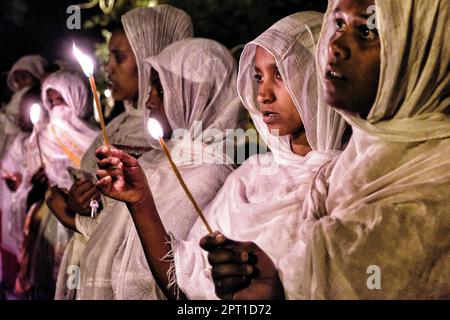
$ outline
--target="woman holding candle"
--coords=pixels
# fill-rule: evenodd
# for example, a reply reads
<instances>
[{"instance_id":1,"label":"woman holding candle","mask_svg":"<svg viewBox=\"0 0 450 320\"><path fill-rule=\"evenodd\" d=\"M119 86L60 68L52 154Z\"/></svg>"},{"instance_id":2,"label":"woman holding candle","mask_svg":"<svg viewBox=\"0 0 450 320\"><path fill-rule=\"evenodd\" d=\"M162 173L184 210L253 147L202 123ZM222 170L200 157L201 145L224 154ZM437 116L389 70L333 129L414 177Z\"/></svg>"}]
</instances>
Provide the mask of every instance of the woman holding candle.
<instances>
[{"instance_id":1,"label":"woman holding candle","mask_svg":"<svg viewBox=\"0 0 450 320\"><path fill-rule=\"evenodd\" d=\"M18 217L23 216L27 213L27 217L23 247L21 271L19 275L17 289L28 299L48 299L53 298L56 273L69 237L68 231L56 220L43 202L48 187L40 186L38 190L30 181L31 176L44 180L56 185L61 188L68 188L71 184L71 179L67 171L68 166L79 167L82 156L95 137L96 131L88 125L86 120L92 110L89 93L86 83L80 74L67 71L59 71L50 75L45 81L42 87L42 100L45 108L49 113L49 123L38 123L30 139L27 163L27 169L24 175L23 182L15 196L13 209ZM44 167L38 170L41 162L36 140L39 139ZM39 192L39 198L29 201L35 190ZM33 204L31 211L27 209ZM37 169L39 174L35 175Z\"/></svg>"},{"instance_id":2,"label":"woman holding candle","mask_svg":"<svg viewBox=\"0 0 450 320\"><path fill-rule=\"evenodd\" d=\"M1 255L0 259L1 263L0 268L2 277L0 280L3 288L11 293L14 287L14 283L17 273L17 258L19 254L20 243L18 241L21 239L22 229L18 230L14 228L16 218L12 213L11 209L13 193L18 189L22 181L22 174L26 171L27 157L27 151L30 135L33 129L29 116L30 112L30 106L36 103L41 103L41 95L40 86L36 86L27 90L20 101L19 108L18 124L21 130L10 147L6 150L5 155L1 160L0 199L0 216L1 238L0 247Z\"/></svg>"},{"instance_id":3,"label":"woman holding candle","mask_svg":"<svg viewBox=\"0 0 450 320\"><path fill-rule=\"evenodd\" d=\"M165 138L173 134L183 139L174 139L167 142L179 171L202 209L215 195L233 168L231 160L226 160L222 149L225 145L226 131L236 129L240 112L242 108L235 89L237 70L235 61L226 48L214 41L205 39L190 39L177 42L169 46L158 55L147 59L147 84L141 94L148 97L148 88L152 88L146 105L149 112L162 123ZM111 293L107 298L124 299L164 299L166 293L159 289L150 271L132 218L125 204L121 203L116 208L115 214L104 218L104 231L99 229L91 236L81 259L81 287L79 298L105 298L104 293L99 288L91 289L91 284L96 282L106 284L105 279L111 279ZM165 226L181 239L185 239L197 217L197 213L181 187L158 141L149 137L149 143L155 148L141 157L139 161L143 169L141 178L147 184L146 176L151 186L157 209ZM160 252L154 252L159 258L163 258ZM124 155L124 151L112 150L113 153L119 152ZM171 262L161 262L168 267ZM160 243L164 246L165 241L162 237ZM221 151L214 154L213 149ZM134 163L139 163L130 156ZM213 141L217 148L213 148Z\"/></svg>"},{"instance_id":4,"label":"woman holding candle","mask_svg":"<svg viewBox=\"0 0 450 320\"><path fill-rule=\"evenodd\" d=\"M243 274L235 271L247 266L230 259L214 260L225 245L232 252L255 252L261 261L267 261L267 256L253 244L233 242L225 239L204 238L203 245L211 252L209 257L213 264L213 272L220 275L222 279L217 278L217 289L225 287L229 297L255 299L270 299L284 294L291 299L448 299L450 290L449 219L450 197L450 115L449 102L450 74L450 49L448 42L447 24L450 18L450 4L447 0L429 2L425 0L360 1L337 0L330 1L319 45L318 60L322 72L326 99L330 105L339 110L354 129L353 137L340 157L320 169L315 178L304 209L304 221L299 232L304 242L293 248L291 254L278 265L278 269L253 262L248 264L261 272L250 277L250 286L243 288L241 284L230 280ZM366 9L375 3L379 29L370 29ZM284 287L268 288L267 283L276 283L279 275ZM229 264L226 271L221 267L222 262Z\"/></svg>"},{"instance_id":5,"label":"woman holding candle","mask_svg":"<svg viewBox=\"0 0 450 320\"><path fill-rule=\"evenodd\" d=\"M193 29L190 17L183 11L168 5L162 5L154 8L140 8L132 10L122 17L122 25L114 29L109 44L110 58L105 66L114 100L125 100L125 112L114 119L106 128L108 137L111 144L134 154L139 155L151 149L148 144L143 133L145 100L139 96L139 90L142 86L143 62L145 57L157 54L169 44L178 40L193 36ZM115 210L115 201L109 200L103 203L104 207L97 219L92 219L84 215L90 215L91 210L90 203L92 198L96 198L99 194L93 182L84 178L75 182L70 189L67 201L63 195L55 191L53 195L61 211L61 216L64 220L65 225L72 229L81 232L75 234L66 250L58 277L56 299L75 299L76 289L68 288L67 281L70 274L70 266L79 265L79 258L89 237L102 223L102 219ZM95 150L102 144L103 136L99 135L83 158L81 166L83 170L94 173L97 168L95 157Z\"/></svg>"},{"instance_id":6,"label":"woman holding candle","mask_svg":"<svg viewBox=\"0 0 450 320\"><path fill-rule=\"evenodd\" d=\"M8 74L7 82L9 87L14 93L9 103L4 107L0 113L0 159L3 155L7 148L12 142L20 131L18 124L19 104L23 95L30 87L41 84L41 80L45 75L45 69L47 65L47 61L42 57L38 55L29 55L21 58L14 64Z\"/></svg>"},{"instance_id":7,"label":"woman holding candle","mask_svg":"<svg viewBox=\"0 0 450 320\"><path fill-rule=\"evenodd\" d=\"M255 241L268 251L274 259L280 259L288 253L291 245L295 243L303 201L316 171L338 154L342 144L342 136L345 126L343 119L332 110L326 108L319 98L316 77L314 51L322 20L322 14L311 12L291 15L277 23L246 47L242 55L238 81L238 91L260 134L271 149L269 153L252 157L228 177L221 189L204 211L207 220L214 229L239 239ZM177 297L177 286L186 297L193 299L216 299L213 281L210 276L205 252L198 246L198 241L207 231L202 221L198 219L185 241L174 234L171 229L161 222L166 215L179 215L180 211L175 209L169 213L162 213L158 207L158 199L154 194L158 189L149 176L150 188L138 178L139 166L127 156L117 151L111 151L111 157L98 162L106 169L108 165L117 165L121 159L123 173L106 170L99 171L100 180L98 184L105 194L122 199L126 202L135 223L150 269L161 288L171 298ZM137 262L124 261L122 266L136 266ZM135 258L140 245L135 239ZM167 261L159 261L164 256L172 257ZM106 156L103 151L99 150L99 157ZM117 287L126 288L122 282ZM120 279L128 278L125 273Z\"/></svg>"}]
</instances>

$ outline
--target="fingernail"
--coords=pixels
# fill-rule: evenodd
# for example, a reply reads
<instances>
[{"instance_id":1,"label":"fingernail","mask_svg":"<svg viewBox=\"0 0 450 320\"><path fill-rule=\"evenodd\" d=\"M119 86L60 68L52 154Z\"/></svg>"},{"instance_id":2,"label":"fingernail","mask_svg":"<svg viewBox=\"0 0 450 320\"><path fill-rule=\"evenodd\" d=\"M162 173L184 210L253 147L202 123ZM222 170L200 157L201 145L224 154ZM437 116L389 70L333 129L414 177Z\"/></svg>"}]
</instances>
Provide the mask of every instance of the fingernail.
<instances>
[{"instance_id":1,"label":"fingernail","mask_svg":"<svg viewBox=\"0 0 450 320\"><path fill-rule=\"evenodd\" d=\"M249 258L249 256L247 252L242 252L241 255L241 261L243 262L247 262Z\"/></svg>"},{"instance_id":2,"label":"fingernail","mask_svg":"<svg viewBox=\"0 0 450 320\"><path fill-rule=\"evenodd\" d=\"M249 275L253 273L253 267L249 265L247 265L246 268L246 270Z\"/></svg>"}]
</instances>

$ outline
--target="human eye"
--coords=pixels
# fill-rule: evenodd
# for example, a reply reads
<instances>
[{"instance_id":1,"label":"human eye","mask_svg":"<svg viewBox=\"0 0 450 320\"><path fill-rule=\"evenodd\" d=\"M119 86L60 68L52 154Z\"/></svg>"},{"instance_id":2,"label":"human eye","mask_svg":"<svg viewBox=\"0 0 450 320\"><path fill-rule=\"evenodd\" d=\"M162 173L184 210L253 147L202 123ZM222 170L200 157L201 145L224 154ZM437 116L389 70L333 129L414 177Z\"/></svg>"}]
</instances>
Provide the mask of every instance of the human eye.
<instances>
[{"instance_id":1,"label":"human eye","mask_svg":"<svg viewBox=\"0 0 450 320\"><path fill-rule=\"evenodd\" d=\"M344 31L345 25L346 27L344 20L340 18L336 18L334 19L335 23L334 22L335 26L335 30L339 32L340 32Z\"/></svg>"},{"instance_id":2,"label":"human eye","mask_svg":"<svg viewBox=\"0 0 450 320\"><path fill-rule=\"evenodd\" d=\"M281 80L283 80L280 72L278 68L277 68L275 72L275 78Z\"/></svg>"},{"instance_id":3,"label":"human eye","mask_svg":"<svg viewBox=\"0 0 450 320\"><path fill-rule=\"evenodd\" d=\"M253 77L255 81L255 82L259 83L262 82L263 78L261 74L257 73L255 73Z\"/></svg>"},{"instance_id":4,"label":"human eye","mask_svg":"<svg viewBox=\"0 0 450 320\"><path fill-rule=\"evenodd\" d=\"M362 25L358 27L359 31L359 35L362 39L367 40L376 40L378 37L378 33L377 29L374 28L374 29L369 28L367 25Z\"/></svg>"}]
</instances>

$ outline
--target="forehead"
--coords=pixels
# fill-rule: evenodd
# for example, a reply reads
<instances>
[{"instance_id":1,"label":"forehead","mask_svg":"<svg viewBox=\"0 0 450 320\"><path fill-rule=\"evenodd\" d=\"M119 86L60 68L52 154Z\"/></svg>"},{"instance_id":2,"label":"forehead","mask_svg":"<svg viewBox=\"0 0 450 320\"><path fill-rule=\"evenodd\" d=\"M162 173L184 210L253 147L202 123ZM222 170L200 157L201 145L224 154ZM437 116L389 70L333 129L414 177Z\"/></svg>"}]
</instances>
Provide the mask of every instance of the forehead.
<instances>
[{"instance_id":1,"label":"forehead","mask_svg":"<svg viewBox=\"0 0 450 320\"><path fill-rule=\"evenodd\" d=\"M262 47L258 46L256 47L255 56L255 65L258 66L276 66L276 64L275 59L271 53L270 53L265 49Z\"/></svg>"},{"instance_id":2,"label":"forehead","mask_svg":"<svg viewBox=\"0 0 450 320\"><path fill-rule=\"evenodd\" d=\"M29 72L25 70L19 70L21 69L17 70L16 70L13 75L16 77L25 77L29 76L32 77L31 73L29 73Z\"/></svg>"},{"instance_id":3,"label":"forehead","mask_svg":"<svg viewBox=\"0 0 450 320\"><path fill-rule=\"evenodd\" d=\"M375 0L336 0L334 5L333 12L356 16L367 19L371 14L368 9L371 6L375 5Z\"/></svg>"},{"instance_id":4,"label":"forehead","mask_svg":"<svg viewBox=\"0 0 450 320\"><path fill-rule=\"evenodd\" d=\"M112 35L109 42L109 49L110 51L115 50L131 50L131 46L130 45L127 37L124 31L117 31L112 34Z\"/></svg>"},{"instance_id":5,"label":"forehead","mask_svg":"<svg viewBox=\"0 0 450 320\"><path fill-rule=\"evenodd\" d=\"M49 99L53 99L61 97L61 94L57 91L53 89L48 89L47 91L47 95Z\"/></svg>"}]
</instances>

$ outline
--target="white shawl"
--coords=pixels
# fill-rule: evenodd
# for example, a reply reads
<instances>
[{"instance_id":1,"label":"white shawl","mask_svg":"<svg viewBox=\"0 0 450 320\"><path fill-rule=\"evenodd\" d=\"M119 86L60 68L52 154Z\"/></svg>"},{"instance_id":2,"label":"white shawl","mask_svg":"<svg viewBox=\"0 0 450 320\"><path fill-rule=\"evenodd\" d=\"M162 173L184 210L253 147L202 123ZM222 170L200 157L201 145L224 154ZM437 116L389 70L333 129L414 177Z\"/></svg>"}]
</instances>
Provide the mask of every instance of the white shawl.
<instances>
[{"instance_id":1,"label":"white shawl","mask_svg":"<svg viewBox=\"0 0 450 320\"><path fill-rule=\"evenodd\" d=\"M331 109L326 107L318 97L318 92L314 53L322 22L323 15L316 12L301 12L282 19L245 47L241 57L238 84L238 88L241 99L249 111L258 131L271 150L268 154L253 156L228 177L221 190L205 210L206 217L214 230L219 230L229 238L244 241L254 241L276 261L290 252L301 221L301 209L315 172L339 153L342 136L345 126L343 119ZM289 136L279 137L270 133L267 126L263 121L256 98L258 91L257 84L254 79L255 56L256 46L261 46L274 56L285 84L303 121L308 139L313 150L304 157L294 154L291 149ZM198 245L200 239L207 234L199 219L189 234L188 241L173 240L177 279L181 290L191 299L217 299L205 252Z\"/></svg>"},{"instance_id":2,"label":"white shawl","mask_svg":"<svg viewBox=\"0 0 450 320\"><path fill-rule=\"evenodd\" d=\"M181 40L169 46L157 56L148 58L145 78L148 84L151 67L158 71L164 92L164 103L167 116L173 129L183 129L192 134L191 139L173 140L167 143L169 148L193 156L174 157L177 166L199 205L204 208L214 196L232 170L232 166L224 164L194 163L198 151L205 151L205 143L200 143L203 148L193 148L192 139L203 133L195 130L196 123L202 121L204 138L208 139L208 132L213 129L224 139L226 129L236 129L240 108L240 102L236 92L236 64L226 48L214 41L203 39ZM119 203L110 214L103 218L101 224L91 236L81 259L81 290L77 292L77 299L161 299L165 297L154 280L146 260L142 246L130 214L124 204ZM163 152L155 148L143 156L140 161L149 182L158 211L166 229L182 239L186 237L197 217L196 213L175 176ZM217 163L224 163L221 155L207 154L209 158L219 157ZM140 95L148 93L148 87L144 88ZM200 68L203 76L198 77Z\"/></svg>"},{"instance_id":3,"label":"white shawl","mask_svg":"<svg viewBox=\"0 0 450 320\"><path fill-rule=\"evenodd\" d=\"M133 50L138 68L139 84L140 93L143 89L143 77L144 57L156 55L168 45L181 39L193 36L193 29L191 18L184 11L168 5L161 5L154 8L135 8L122 16L122 23L128 40ZM136 147L148 147L144 132L144 105L146 100L140 95L136 108L131 101L125 101L125 112L119 115L107 125L107 133L111 144L124 145ZM77 265L87 239L76 233L67 248L58 278L56 299L74 299L74 292L67 289L67 276L68 268L72 265ZM97 168L95 156L96 149L103 144L103 136L99 135L83 157L81 168L94 174ZM96 228L101 219L91 221L84 219L82 234L90 234ZM109 198L105 204L110 209L117 203ZM103 215L110 211L104 208Z\"/></svg>"},{"instance_id":4,"label":"white shawl","mask_svg":"<svg viewBox=\"0 0 450 320\"><path fill-rule=\"evenodd\" d=\"M433 299L447 297L450 291L450 215L450 119L449 115L450 57L447 24L450 18L450 2L446 0L377 1L381 44L381 70L378 94L367 120L342 112L354 129L353 137L342 155L320 171L314 180L312 189L304 208L305 222L302 226L301 235L308 246L301 245L279 266L287 297L293 299ZM330 2L318 53L319 63L324 66L322 59L330 38L334 1Z\"/></svg>"}]
</instances>

